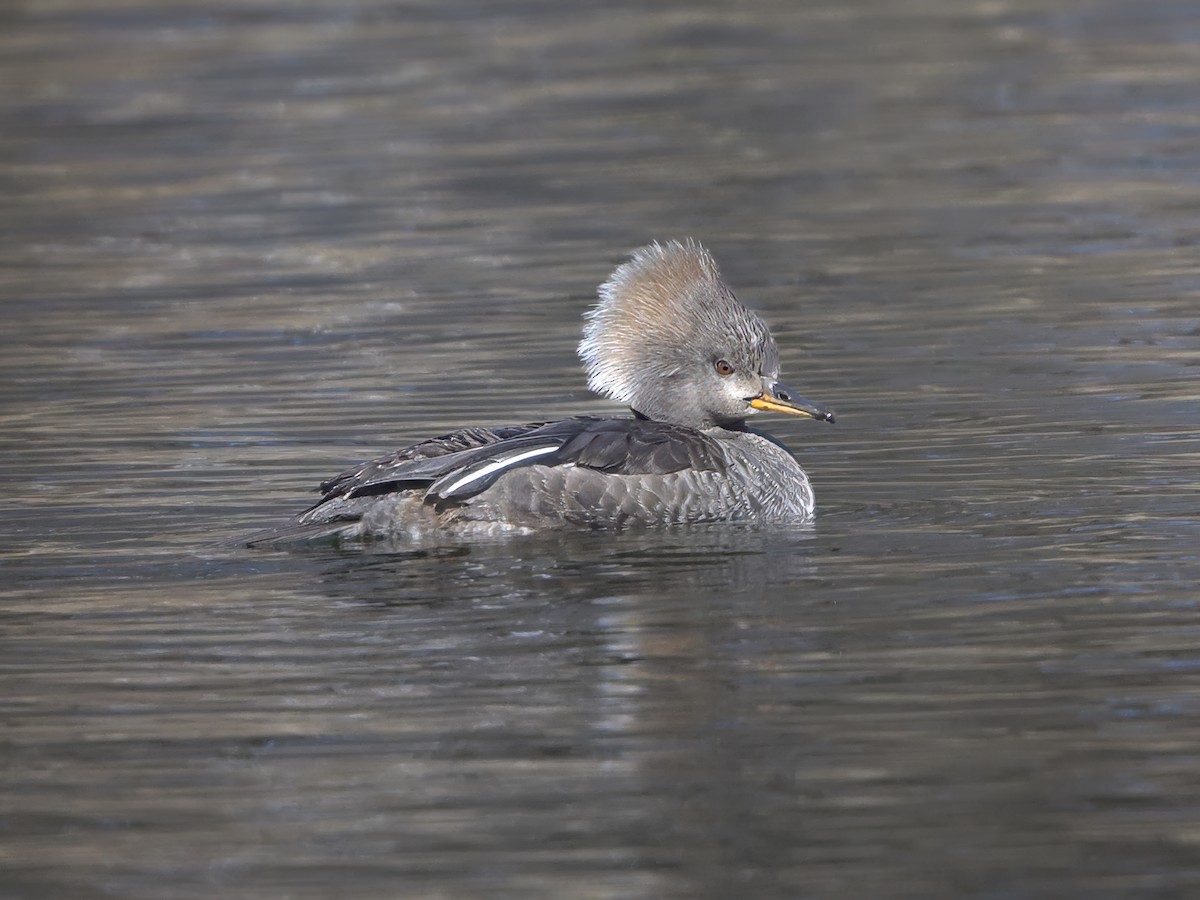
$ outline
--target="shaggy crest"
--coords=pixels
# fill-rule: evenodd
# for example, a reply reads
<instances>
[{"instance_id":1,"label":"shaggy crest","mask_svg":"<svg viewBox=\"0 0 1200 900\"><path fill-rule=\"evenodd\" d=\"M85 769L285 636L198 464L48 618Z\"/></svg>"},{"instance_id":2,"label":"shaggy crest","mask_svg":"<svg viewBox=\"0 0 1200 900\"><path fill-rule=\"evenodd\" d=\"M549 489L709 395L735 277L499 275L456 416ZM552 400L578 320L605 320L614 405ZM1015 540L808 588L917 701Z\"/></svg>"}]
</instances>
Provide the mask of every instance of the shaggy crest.
<instances>
[{"instance_id":1,"label":"shaggy crest","mask_svg":"<svg viewBox=\"0 0 1200 900\"><path fill-rule=\"evenodd\" d=\"M599 289L599 304L589 312L578 352L586 367L589 389L627 404L651 418L680 419L663 407L670 401L684 399L686 383L711 370L712 363L722 357L769 375L777 375L778 361L775 344L764 322L740 303L722 279L714 259L699 243L690 240L655 243L639 249Z\"/></svg>"}]
</instances>

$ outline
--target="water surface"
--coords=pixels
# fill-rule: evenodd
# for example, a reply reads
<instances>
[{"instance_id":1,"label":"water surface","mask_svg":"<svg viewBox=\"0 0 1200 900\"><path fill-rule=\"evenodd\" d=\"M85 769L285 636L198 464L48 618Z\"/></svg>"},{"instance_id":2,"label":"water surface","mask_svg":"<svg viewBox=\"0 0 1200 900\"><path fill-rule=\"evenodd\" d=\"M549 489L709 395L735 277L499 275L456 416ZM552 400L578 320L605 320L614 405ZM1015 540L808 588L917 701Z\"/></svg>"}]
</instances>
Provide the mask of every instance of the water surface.
<instances>
[{"instance_id":1,"label":"water surface","mask_svg":"<svg viewBox=\"0 0 1200 900\"><path fill-rule=\"evenodd\" d=\"M550 4L537 2L96 4L29 0L4 11L0 50L4 214L0 226L2 516L0 886L9 897L446 897L1183 898L1199 889L1200 558L1197 224L1200 16L1190 3L1048 2ZM774 326L788 383L839 412L836 426L777 419L763 423L795 450L817 487L816 526L527 536L442 546L244 551L227 542L302 509L316 483L357 461L461 424L517 422L613 408L588 394L573 351L594 287L636 245L688 234L709 244L738 293Z\"/></svg>"}]
</instances>

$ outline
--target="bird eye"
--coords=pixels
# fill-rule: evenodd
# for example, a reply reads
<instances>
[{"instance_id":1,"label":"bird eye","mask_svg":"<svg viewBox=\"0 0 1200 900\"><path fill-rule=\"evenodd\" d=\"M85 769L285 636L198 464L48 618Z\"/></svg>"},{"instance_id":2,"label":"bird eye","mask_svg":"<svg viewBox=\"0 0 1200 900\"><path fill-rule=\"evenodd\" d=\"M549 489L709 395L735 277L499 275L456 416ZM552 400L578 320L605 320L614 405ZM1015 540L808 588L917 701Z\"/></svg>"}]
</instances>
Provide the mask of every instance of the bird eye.
<instances>
[{"instance_id":1,"label":"bird eye","mask_svg":"<svg viewBox=\"0 0 1200 900\"><path fill-rule=\"evenodd\" d=\"M723 377L731 376L734 372L733 366L724 359L718 359L714 365L715 370L717 374Z\"/></svg>"}]
</instances>

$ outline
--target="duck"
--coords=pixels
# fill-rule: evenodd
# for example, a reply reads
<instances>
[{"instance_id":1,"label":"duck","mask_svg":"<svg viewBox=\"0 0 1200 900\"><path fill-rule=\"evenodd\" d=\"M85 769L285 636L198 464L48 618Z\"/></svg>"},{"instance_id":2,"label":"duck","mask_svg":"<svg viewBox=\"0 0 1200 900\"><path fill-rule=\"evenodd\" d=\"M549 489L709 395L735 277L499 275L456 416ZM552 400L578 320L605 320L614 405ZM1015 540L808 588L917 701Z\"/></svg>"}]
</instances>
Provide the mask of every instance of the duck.
<instances>
[{"instance_id":1,"label":"duck","mask_svg":"<svg viewBox=\"0 0 1200 900\"><path fill-rule=\"evenodd\" d=\"M834 411L807 400L781 383L778 345L764 321L735 298L709 252L693 239L652 243L637 250L598 288L598 303L587 312L579 351L590 390L628 406L628 416L579 415L554 421L463 428L369 460L319 484L320 500L285 524L247 539L250 546L319 538L423 540L440 533L531 531L549 528L616 529L634 526L662 527L726 522L807 523L814 518L815 497L808 475L781 441L746 424L760 412L775 412L833 423Z\"/></svg>"}]
</instances>

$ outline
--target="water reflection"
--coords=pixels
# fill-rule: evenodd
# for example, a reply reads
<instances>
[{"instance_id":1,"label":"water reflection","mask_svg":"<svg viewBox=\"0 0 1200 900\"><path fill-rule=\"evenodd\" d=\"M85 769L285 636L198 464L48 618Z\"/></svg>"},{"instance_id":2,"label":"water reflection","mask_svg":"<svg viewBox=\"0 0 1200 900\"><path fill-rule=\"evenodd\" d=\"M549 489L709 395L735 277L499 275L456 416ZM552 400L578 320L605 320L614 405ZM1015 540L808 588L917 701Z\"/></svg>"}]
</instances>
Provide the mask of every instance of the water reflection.
<instances>
[{"instance_id":1,"label":"water reflection","mask_svg":"<svg viewBox=\"0 0 1200 900\"><path fill-rule=\"evenodd\" d=\"M333 556L316 581L336 599L341 595L369 600L398 589L396 579L425 583L447 576L457 580L413 596L412 602L438 602L477 596L490 585L512 600L543 593L550 579L557 594L570 603L589 602L609 596L611 591L720 592L749 595L766 590L768 580L792 577L811 571L812 561L804 552L816 531L811 525L765 528L743 525L669 529L629 529L613 533L566 529L493 538L451 538L432 549L410 550L401 542L379 541L350 545ZM327 549L314 547L301 552L316 560L332 556ZM395 596L397 604L407 602L402 592ZM455 559L457 566L443 564Z\"/></svg>"}]
</instances>

